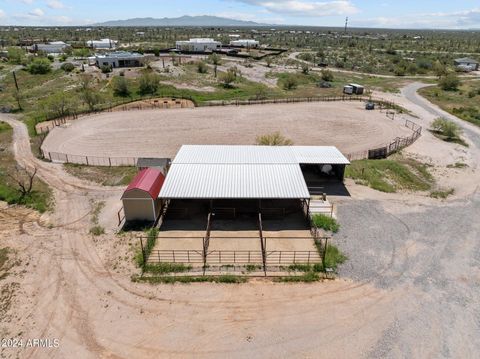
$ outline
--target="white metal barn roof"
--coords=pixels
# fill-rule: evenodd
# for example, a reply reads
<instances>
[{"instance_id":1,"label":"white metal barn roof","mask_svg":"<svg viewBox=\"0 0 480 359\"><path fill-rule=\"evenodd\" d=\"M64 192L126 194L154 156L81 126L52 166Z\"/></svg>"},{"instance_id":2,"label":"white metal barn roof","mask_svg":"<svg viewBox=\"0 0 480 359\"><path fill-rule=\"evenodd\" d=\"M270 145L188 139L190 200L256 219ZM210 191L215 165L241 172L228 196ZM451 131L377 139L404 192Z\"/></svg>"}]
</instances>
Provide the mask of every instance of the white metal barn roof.
<instances>
[{"instance_id":1,"label":"white metal barn roof","mask_svg":"<svg viewBox=\"0 0 480 359\"><path fill-rule=\"evenodd\" d=\"M184 145L177 154L172 164L297 164L308 163L331 164L349 164L349 162L337 148L332 146L249 146L209 145Z\"/></svg>"},{"instance_id":2,"label":"white metal barn roof","mask_svg":"<svg viewBox=\"0 0 480 359\"><path fill-rule=\"evenodd\" d=\"M293 198L298 199L311 198L299 164L349 164L348 160L334 147L306 146L208 146L184 145L180 150L172 163L159 197L171 199L185 199L266 198Z\"/></svg>"},{"instance_id":3,"label":"white metal barn roof","mask_svg":"<svg viewBox=\"0 0 480 359\"><path fill-rule=\"evenodd\" d=\"M178 164L172 166L168 173L167 179L160 194L161 198L186 198L209 199L242 198L310 198L309 192L304 180L302 172L298 165L286 164L279 165L249 164L244 165L228 164Z\"/></svg>"}]
</instances>

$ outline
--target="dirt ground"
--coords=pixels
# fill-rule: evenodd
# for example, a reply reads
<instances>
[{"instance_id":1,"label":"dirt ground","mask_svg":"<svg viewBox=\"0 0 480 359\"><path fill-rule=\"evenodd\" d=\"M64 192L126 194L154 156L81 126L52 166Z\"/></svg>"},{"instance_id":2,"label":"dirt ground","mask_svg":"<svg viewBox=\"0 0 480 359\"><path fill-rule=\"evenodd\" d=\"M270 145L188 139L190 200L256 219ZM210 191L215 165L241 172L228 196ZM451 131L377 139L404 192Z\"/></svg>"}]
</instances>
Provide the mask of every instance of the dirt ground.
<instances>
[{"instance_id":1,"label":"dirt ground","mask_svg":"<svg viewBox=\"0 0 480 359\"><path fill-rule=\"evenodd\" d=\"M130 275L137 272L131 260L136 243L128 234L115 235L115 213L118 209L121 188L106 189L65 174L61 165L39 161L32 156L26 127L12 117L0 116L14 127L15 154L20 163L38 166L39 174L53 189L56 200L55 212L40 216L24 209L4 205L0 207L0 245L11 249L15 264L0 284L10 305L0 322L1 338L59 339L59 348L1 348L1 356L8 358L185 358L234 358L255 357L316 358L321 357L358 358L475 358L480 350L480 310L479 234L480 198L478 193L480 154L480 131L460 121L471 147L462 148L425 135L407 151L433 163L437 181L455 185L456 195L445 202L410 193L384 194L346 182L352 197L337 200L338 216L342 226L334 241L350 258L340 269L340 279L310 284L288 284L259 280L237 285L203 283L188 285L151 285L131 282ZM440 112L432 107L423 108L405 91L398 100L420 116L420 121L428 125ZM106 229L106 235L94 238L88 234L95 201L107 202L98 220ZM469 164L467 170L447 169L445 165L463 158Z\"/></svg>"},{"instance_id":2,"label":"dirt ground","mask_svg":"<svg viewBox=\"0 0 480 359\"><path fill-rule=\"evenodd\" d=\"M257 136L279 131L298 145L335 145L344 153L362 151L388 143L397 136L408 136L412 132L403 126L404 122L403 116L399 116L393 121L380 111L365 111L363 103L351 102L321 102L289 104L262 105L235 107L206 107L192 109L148 110L97 114L74 121L69 125L55 128L46 138L42 147L45 151L78 155L120 157L166 157L173 158L182 144L254 144Z\"/></svg>"}]
</instances>

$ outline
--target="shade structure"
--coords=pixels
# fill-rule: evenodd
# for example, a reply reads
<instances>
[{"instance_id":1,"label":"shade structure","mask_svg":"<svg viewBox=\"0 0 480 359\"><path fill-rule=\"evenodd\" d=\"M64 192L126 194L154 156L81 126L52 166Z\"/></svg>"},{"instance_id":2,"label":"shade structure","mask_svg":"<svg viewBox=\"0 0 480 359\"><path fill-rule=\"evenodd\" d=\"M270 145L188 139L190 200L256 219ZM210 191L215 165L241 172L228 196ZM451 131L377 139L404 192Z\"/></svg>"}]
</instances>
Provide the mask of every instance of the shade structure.
<instances>
[{"instance_id":1,"label":"shade structure","mask_svg":"<svg viewBox=\"0 0 480 359\"><path fill-rule=\"evenodd\" d=\"M329 146L210 146L184 145L180 150L173 162L158 198L172 199L306 199L311 197L302 172L300 164L320 164L345 165L350 162L335 147Z\"/></svg>"}]
</instances>

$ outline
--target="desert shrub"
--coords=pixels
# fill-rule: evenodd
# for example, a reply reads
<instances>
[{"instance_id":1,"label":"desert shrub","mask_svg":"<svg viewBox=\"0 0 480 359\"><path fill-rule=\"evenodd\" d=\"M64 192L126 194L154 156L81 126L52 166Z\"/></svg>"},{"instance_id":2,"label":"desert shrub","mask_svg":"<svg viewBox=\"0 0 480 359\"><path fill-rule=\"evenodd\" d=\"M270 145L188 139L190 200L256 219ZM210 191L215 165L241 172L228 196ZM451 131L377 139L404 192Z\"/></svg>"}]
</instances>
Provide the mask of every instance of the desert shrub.
<instances>
[{"instance_id":1,"label":"desert shrub","mask_svg":"<svg viewBox=\"0 0 480 359\"><path fill-rule=\"evenodd\" d=\"M329 70L322 70L321 73L321 77L323 81L329 82L333 82L334 78L333 72Z\"/></svg>"},{"instance_id":2,"label":"desert shrub","mask_svg":"<svg viewBox=\"0 0 480 359\"><path fill-rule=\"evenodd\" d=\"M337 269L338 265L344 263L348 258L335 246L330 244L327 246L327 250L325 256L325 260L324 267L327 268Z\"/></svg>"},{"instance_id":3,"label":"desert shrub","mask_svg":"<svg viewBox=\"0 0 480 359\"><path fill-rule=\"evenodd\" d=\"M233 71L230 70L226 72L221 74L220 77L220 81L223 85L224 87L229 88L233 86L231 85L235 82L236 78L236 73Z\"/></svg>"},{"instance_id":4,"label":"desert shrub","mask_svg":"<svg viewBox=\"0 0 480 359\"><path fill-rule=\"evenodd\" d=\"M435 131L444 136L449 140L457 139L460 137L461 133L462 132L460 127L455 123L444 118L437 118L432 124L432 130Z\"/></svg>"},{"instance_id":5,"label":"desert shrub","mask_svg":"<svg viewBox=\"0 0 480 359\"><path fill-rule=\"evenodd\" d=\"M400 65L398 66L396 66L393 71L396 76L405 76L406 72L406 68Z\"/></svg>"},{"instance_id":6,"label":"desert shrub","mask_svg":"<svg viewBox=\"0 0 480 359\"><path fill-rule=\"evenodd\" d=\"M71 63L65 63L61 65L61 69L66 72L72 72L75 68L75 66Z\"/></svg>"},{"instance_id":7,"label":"desert shrub","mask_svg":"<svg viewBox=\"0 0 480 359\"><path fill-rule=\"evenodd\" d=\"M446 75L441 77L439 84L440 88L445 91L454 91L458 90L459 85L460 86L461 82L459 78L456 74L452 73Z\"/></svg>"},{"instance_id":8,"label":"desert shrub","mask_svg":"<svg viewBox=\"0 0 480 359\"><path fill-rule=\"evenodd\" d=\"M304 63L301 68L302 68L302 73L306 75L309 74L310 70L310 69L309 65Z\"/></svg>"},{"instance_id":9,"label":"desert shrub","mask_svg":"<svg viewBox=\"0 0 480 359\"><path fill-rule=\"evenodd\" d=\"M139 82L139 93L142 95L150 94L154 94L157 92L159 85L160 80L158 76L156 74L150 73L145 73L140 77Z\"/></svg>"},{"instance_id":10,"label":"desert shrub","mask_svg":"<svg viewBox=\"0 0 480 359\"><path fill-rule=\"evenodd\" d=\"M279 132L278 131L271 134L262 135L257 137L256 142L257 145L272 146L286 146L293 145L293 141L285 137Z\"/></svg>"},{"instance_id":11,"label":"desert shrub","mask_svg":"<svg viewBox=\"0 0 480 359\"><path fill-rule=\"evenodd\" d=\"M283 88L286 90L292 90L297 88L298 86L298 81L296 77L292 76L287 76L283 82Z\"/></svg>"},{"instance_id":12,"label":"desert shrub","mask_svg":"<svg viewBox=\"0 0 480 359\"><path fill-rule=\"evenodd\" d=\"M38 58L33 60L30 64L27 69L31 74L46 74L51 71L51 64L49 60L45 58Z\"/></svg>"},{"instance_id":13,"label":"desert shrub","mask_svg":"<svg viewBox=\"0 0 480 359\"><path fill-rule=\"evenodd\" d=\"M100 68L103 74L104 72L104 74L112 72L112 67L109 65L102 65Z\"/></svg>"},{"instance_id":14,"label":"desert shrub","mask_svg":"<svg viewBox=\"0 0 480 359\"><path fill-rule=\"evenodd\" d=\"M114 93L116 96L127 97L130 95L130 90L128 81L125 77L119 76L118 77L114 77L112 82L112 86Z\"/></svg>"},{"instance_id":15,"label":"desert shrub","mask_svg":"<svg viewBox=\"0 0 480 359\"><path fill-rule=\"evenodd\" d=\"M322 214L315 214L312 218L313 223L316 227L321 228L325 230L334 232L334 233L338 232L340 226L336 219Z\"/></svg>"},{"instance_id":16,"label":"desert shrub","mask_svg":"<svg viewBox=\"0 0 480 359\"><path fill-rule=\"evenodd\" d=\"M89 230L90 234L95 235L93 236L98 236L104 234L105 232L104 228L98 225L97 225L93 227Z\"/></svg>"},{"instance_id":17,"label":"desert shrub","mask_svg":"<svg viewBox=\"0 0 480 359\"><path fill-rule=\"evenodd\" d=\"M205 62L201 61L197 63L197 69L198 73L204 74L208 72L208 67Z\"/></svg>"}]
</instances>

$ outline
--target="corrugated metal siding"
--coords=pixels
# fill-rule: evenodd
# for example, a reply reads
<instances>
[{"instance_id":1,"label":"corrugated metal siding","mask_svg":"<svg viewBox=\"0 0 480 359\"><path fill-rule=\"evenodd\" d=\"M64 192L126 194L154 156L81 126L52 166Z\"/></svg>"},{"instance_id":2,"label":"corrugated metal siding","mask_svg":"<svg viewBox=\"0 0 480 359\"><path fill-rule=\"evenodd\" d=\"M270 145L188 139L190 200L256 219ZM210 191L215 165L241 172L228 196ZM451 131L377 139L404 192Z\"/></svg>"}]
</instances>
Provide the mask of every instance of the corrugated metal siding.
<instances>
[{"instance_id":1,"label":"corrugated metal siding","mask_svg":"<svg viewBox=\"0 0 480 359\"><path fill-rule=\"evenodd\" d=\"M248 165L224 164L173 164L160 193L159 197L168 199L179 198L269 198L311 198L298 164Z\"/></svg>"},{"instance_id":2,"label":"corrugated metal siding","mask_svg":"<svg viewBox=\"0 0 480 359\"><path fill-rule=\"evenodd\" d=\"M177 164L292 164L307 163L330 164L348 164L349 162L337 148L330 146L242 146L200 145L183 145L172 163Z\"/></svg>"}]
</instances>

